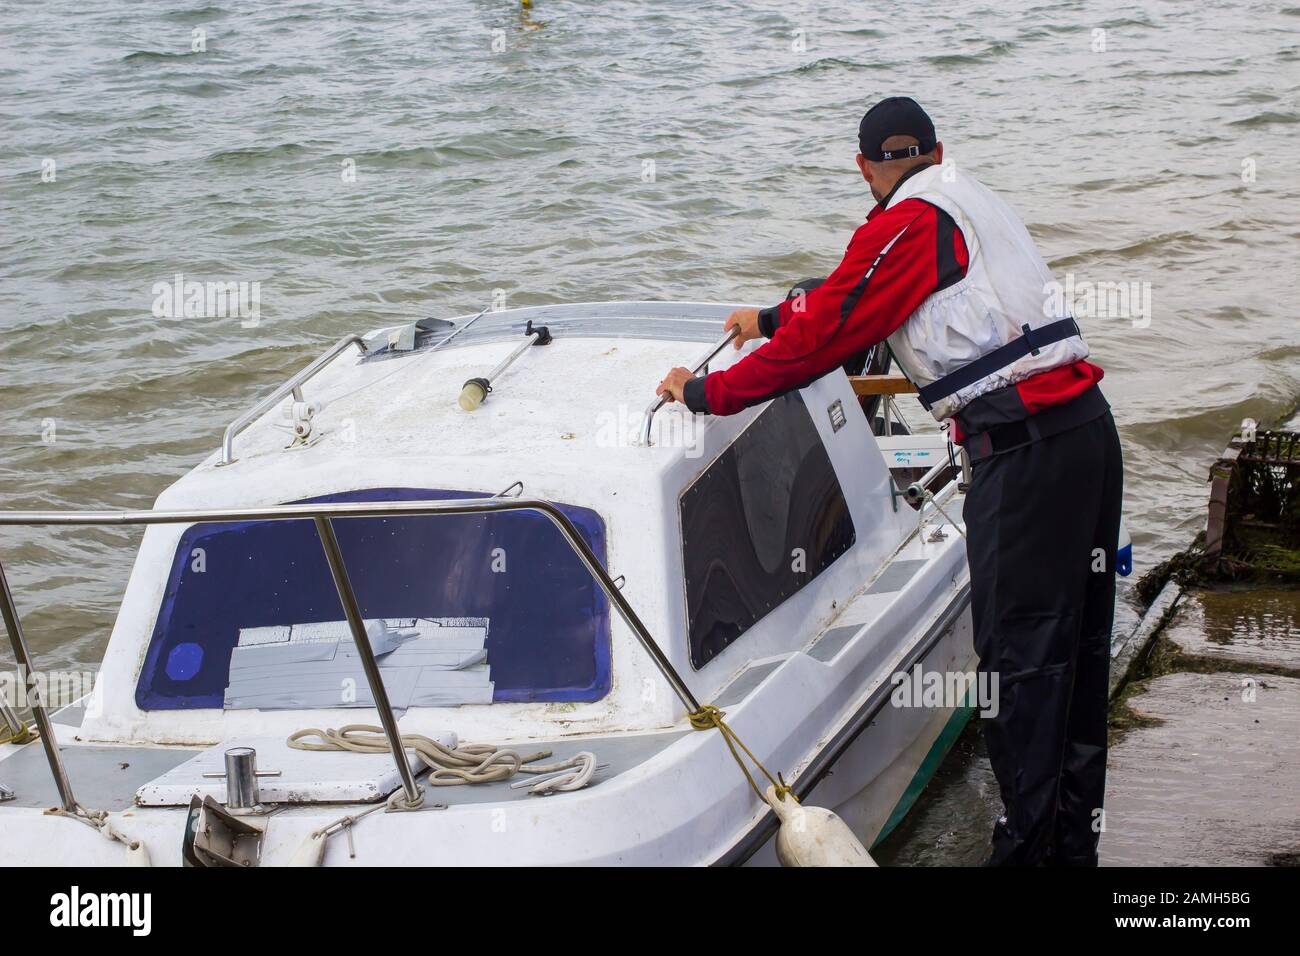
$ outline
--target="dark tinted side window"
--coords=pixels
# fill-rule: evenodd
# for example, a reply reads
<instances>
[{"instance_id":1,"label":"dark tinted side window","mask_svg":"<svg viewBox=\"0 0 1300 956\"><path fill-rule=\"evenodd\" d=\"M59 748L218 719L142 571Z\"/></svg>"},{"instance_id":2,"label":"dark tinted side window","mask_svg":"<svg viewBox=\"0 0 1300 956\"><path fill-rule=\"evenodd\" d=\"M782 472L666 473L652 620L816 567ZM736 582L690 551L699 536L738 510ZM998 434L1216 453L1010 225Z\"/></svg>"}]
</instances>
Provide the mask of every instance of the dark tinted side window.
<instances>
[{"instance_id":1,"label":"dark tinted side window","mask_svg":"<svg viewBox=\"0 0 1300 956\"><path fill-rule=\"evenodd\" d=\"M694 667L700 668L772 610L827 568L855 542L856 532L843 493L808 412L797 392L778 397L682 494L679 505L682 531L691 660Z\"/></svg>"}]
</instances>

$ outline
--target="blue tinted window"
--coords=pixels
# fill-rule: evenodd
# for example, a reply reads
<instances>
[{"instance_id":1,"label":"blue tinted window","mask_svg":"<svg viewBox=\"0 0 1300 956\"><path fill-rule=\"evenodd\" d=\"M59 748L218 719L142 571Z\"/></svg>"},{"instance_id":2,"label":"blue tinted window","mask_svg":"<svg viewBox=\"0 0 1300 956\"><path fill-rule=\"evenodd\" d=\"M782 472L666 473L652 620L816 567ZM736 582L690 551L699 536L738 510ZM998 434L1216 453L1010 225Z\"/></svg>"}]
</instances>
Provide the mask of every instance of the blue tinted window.
<instances>
[{"instance_id":1,"label":"blue tinted window","mask_svg":"<svg viewBox=\"0 0 1300 956\"><path fill-rule=\"evenodd\" d=\"M479 515L336 519L334 525L363 617L370 619L423 619L483 622L492 701L593 701L605 696L610 686L609 608L605 597L558 530L543 515L525 511ZM312 521L296 520L196 525L186 530L179 544L136 690L137 705L142 709L222 708L231 679L231 653L255 630L345 619ZM449 490L375 489L309 500L314 501L436 500L482 496ZM599 515L588 509L561 505L603 564L605 557L605 530Z\"/></svg>"}]
</instances>

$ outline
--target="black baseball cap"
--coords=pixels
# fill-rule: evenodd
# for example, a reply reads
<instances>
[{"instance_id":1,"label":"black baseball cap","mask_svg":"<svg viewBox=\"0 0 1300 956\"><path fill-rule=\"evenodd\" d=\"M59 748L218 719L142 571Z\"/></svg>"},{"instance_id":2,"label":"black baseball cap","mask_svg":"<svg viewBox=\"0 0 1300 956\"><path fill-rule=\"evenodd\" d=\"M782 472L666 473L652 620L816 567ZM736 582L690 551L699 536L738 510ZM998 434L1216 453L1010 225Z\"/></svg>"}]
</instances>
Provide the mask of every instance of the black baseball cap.
<instances>
[{"instance_id":1,"label":"black baseball cap","mask_svg":"<svg viewBox=\"0 0 1300 956\"><path fill-rule=\"evenodd\" d=\"M859 144L861 153L870 160L877 162L921 155L932 151L937 143L933 121L916 101L908 97L889 97L877 103L862 118L859 129ZM892 136L913 136L920 145L885 151L881 144Z\"/></svg>"}]
</instances>

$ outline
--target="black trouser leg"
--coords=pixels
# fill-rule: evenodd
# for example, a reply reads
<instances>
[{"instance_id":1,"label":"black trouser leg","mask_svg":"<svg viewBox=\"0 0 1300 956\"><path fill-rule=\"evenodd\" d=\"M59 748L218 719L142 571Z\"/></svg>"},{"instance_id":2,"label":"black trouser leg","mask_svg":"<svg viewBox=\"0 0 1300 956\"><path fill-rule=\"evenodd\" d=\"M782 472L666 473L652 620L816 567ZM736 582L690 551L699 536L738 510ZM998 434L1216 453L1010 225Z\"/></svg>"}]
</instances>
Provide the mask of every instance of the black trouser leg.
<instances>
[{"instance_id":1,"label":"black trouser leg","mask_svg":"<svg viewBox=\"0 0 1300 956\"><path fill-rule=\"evenodd\" d=\"M1081 631L1062 768L1060 795L1052 862L1061 865L1096 865L1104 796L1108 727L1109 664L1116 591L1115 567L1123 488L1123 471L1119 437L1108 415L1109 433L1105 438L1108 450L1103 460L1101 512L1096 527L1084 605Z\"/></svg>"},{"instance_id":2,"label":"black trouser leg","mask_svg":"<svg viewBox=\"0 0 1300 956\"><path fill-rule=\"evenodd\" d=\"M1099 651L1097 639L1082 641L1099 635L1106 599L1113 601L1113 564L1120 492L1118 445L1109 413L1085 425L977 463L965 506L976 647L981 669L998 682L998 713L981 721L985 739L1007 812L994 828L992 864L1039 865L1068 847L1071 857L1087 849L1079 845L1086 832L1096 842L1090 826L1104 786L1107 641L1105 654ZM1093 574L1093 548L1105 549L1106 571Z\"/></svg>"}]
</instances>

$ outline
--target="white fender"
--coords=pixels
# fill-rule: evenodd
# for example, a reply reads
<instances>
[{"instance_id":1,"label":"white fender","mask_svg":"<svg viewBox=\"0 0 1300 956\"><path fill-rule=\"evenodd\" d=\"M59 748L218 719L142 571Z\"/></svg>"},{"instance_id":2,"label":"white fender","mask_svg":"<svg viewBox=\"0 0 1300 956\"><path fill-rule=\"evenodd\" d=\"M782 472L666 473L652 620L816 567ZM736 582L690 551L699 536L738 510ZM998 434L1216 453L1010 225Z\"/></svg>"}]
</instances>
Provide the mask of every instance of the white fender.
<instances>
[{"instance_id":1,"label":"white fender","mask_svg":"<svg viewBox=\"0 0 1300 956\"><path fill-rule=\"evenodd\" d=\"M126 847L126 861L125 865L129 867L152 867L151 860L148 850L143 841L138 840L133 843L128 843Z\"/></svg>"},{"instance_id":2,"label":"white fender","mask_svg":"<svg viewBox=\"0 0 1300 956\"><path fill-rule=\"evenodd\" d=\"M325 847L326 836L323 832L317 831L309 835L295 852L287 864L291 867L317 867L322 865Z\"/></svg>"},{"instance_id":3,"label":"white fender","mask_svg":"<svg viewBox=\"0 0 1300 956\"><path fill-rule=\"evenodd\" d=\"M128 867L152 867L151 859L147 848L142 840L136 840L118 830L108 818L104 816L98 826L102 834L112 840L116 840L124 845L126 856L124 865Z\"/></svg>"},{"instance_id":4,"label":"white fender","mask_svg":"<svg viewBox=\"0 0 1300 956\"><path fill-rule=\"evenodd\" d=\"M780 863L787 867L873 867L877 866L866 849L843 820L830 810L817 807L806 807L791 798L778 799L774 787L769 786L764 796L780 820L780 826L776 839L776 851Z\"/></svg>"}]
</instances>

